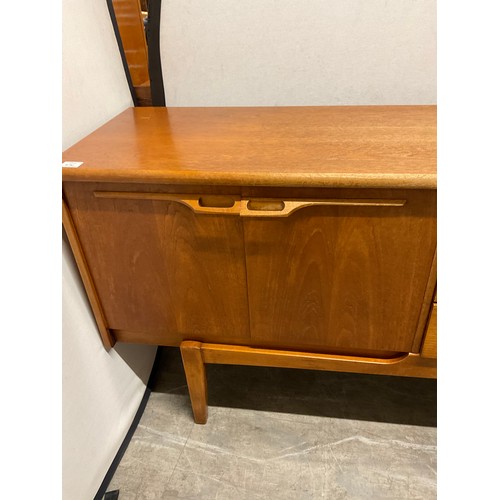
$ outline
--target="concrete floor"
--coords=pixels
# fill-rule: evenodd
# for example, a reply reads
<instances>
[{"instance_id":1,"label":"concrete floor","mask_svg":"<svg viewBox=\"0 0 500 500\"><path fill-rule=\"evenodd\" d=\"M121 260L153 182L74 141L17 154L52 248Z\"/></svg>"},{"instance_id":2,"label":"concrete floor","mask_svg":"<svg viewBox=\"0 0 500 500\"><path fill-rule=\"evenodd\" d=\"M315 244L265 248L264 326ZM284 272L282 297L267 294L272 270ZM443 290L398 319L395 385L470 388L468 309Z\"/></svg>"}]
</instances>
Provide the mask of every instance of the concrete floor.
<instances>
[{"instance_id":1,"label":"concrete floor","mask_svg":"<svg viewBox=\"0 0 500 500\"><path fill-rule=\"evenodd\" d=\"M209 417L206 425L194 425L179 352L171 348L162 348L152 393L139 425L107 490L119 490L119 500L186 499L254 500L337 499L436 499L436 381L432 380L285 369L208 365Z\"/></svg>"}]
</instances>

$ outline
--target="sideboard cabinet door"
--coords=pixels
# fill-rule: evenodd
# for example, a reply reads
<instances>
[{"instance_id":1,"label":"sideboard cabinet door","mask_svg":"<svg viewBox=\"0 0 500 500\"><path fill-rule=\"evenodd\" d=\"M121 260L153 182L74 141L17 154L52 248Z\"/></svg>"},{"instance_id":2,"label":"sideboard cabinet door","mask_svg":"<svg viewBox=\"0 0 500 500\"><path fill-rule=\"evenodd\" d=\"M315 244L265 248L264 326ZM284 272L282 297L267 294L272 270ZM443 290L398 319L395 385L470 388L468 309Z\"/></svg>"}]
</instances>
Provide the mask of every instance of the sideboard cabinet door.
<instances>
[{"instance_id":1,"label":"sideboard cabinet door","mask_svg":"<svg viewBox=\"0 0 500 500\"><path fill-rule=\"evenodd\" d=\"M261 207L272 209L259 215L259 201L254 201L257 210L244 220L250 319L252 342L309 348L385 350L411 352L436 247L436 193L421 191L398 191L395 206L364 206L307 204L285 217L279 217L279 210L286 205L280 200L261 202ZM277 216L273 216L273 205Z\"/></svg>"},{"instance_id":2,"label":"sideboard cabinet door","mask_svg":"<svg viewBox=\"0 0 500 500\"><path fill-rule=\"evenodd\" d=\"M65 194L89 268L110 329L131 332L142 332L144 341L174 345L184 338L209 341L230 338L239 342L248 338L248 312L242 222L238 215L195 214L192 209L184 204L145 193L143 199L126 199L127 193L106 192L102 186L68 183L65 187Z\"/></svg>"}]
</instances>

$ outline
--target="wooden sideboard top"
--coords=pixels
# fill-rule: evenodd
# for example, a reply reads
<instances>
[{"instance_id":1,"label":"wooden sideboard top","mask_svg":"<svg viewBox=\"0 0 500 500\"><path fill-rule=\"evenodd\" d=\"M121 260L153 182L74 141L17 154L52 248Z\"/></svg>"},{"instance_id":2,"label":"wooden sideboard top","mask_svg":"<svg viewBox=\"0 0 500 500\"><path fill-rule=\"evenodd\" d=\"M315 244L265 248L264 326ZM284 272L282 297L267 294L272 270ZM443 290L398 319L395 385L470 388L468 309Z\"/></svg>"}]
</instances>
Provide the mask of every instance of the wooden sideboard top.
<instances>
[{"instance_id":1,"label":"wooden sideboard top","mask_svg":"<svg viewBox=\"0 0 500 500\"><path fill-rule=\"evenodd\" d=\"M63 181L85 181L195 184L237 186L349 187L436 188L436 106L325 106L321 107L281 107L129 108L63 153L63 161L84 162L79 168L63 168Z\"/></svg>"}]
</instances>

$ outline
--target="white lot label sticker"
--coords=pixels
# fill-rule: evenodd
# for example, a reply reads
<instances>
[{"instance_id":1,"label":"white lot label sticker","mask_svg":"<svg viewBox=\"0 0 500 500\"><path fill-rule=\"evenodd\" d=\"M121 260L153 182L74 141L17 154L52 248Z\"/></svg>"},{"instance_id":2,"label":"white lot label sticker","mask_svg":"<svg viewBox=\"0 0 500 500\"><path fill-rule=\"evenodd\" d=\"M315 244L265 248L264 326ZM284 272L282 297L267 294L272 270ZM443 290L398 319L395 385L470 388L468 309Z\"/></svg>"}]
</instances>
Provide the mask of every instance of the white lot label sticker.
<instances>
[{"instance_id":1,"label":"white lot label sticker","mask_svg":"<svg viewBox=\"0 0 500 500\"><path fill-rule=\"evenodd\" d=\"M62 163L62 167L71 168L77 168L83 164L83 162L67 161Z\"/></svg>"}]
</instances>

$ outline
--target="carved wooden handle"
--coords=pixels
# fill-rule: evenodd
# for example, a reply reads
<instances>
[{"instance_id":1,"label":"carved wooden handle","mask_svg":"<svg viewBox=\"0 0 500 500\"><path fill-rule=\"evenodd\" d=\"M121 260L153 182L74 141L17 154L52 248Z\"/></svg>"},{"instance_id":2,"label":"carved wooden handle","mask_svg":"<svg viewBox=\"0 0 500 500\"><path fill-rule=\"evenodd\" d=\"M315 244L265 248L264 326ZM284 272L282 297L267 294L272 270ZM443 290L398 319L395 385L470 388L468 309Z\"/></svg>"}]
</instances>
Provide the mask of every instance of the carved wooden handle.
<instances>
[{"instance_id":1,"label":"carved wooden handle","mask_svg":"<svg viewBox=\"0 0 500 500\"><path fill-rule=\"evenodd\" d=\"M123 199L136 200L170 201L185 205L198 214L215 214L240 215L240 207L241 201L237 197L229 196L221 196L177 194L138 192L123 192L101 191L95 191L94 196L98 198Z\"/></svg>"},{"instance_id":2,"label":"carved wooden handle","mask_svg":"<svg viewBox=\"0 0 500 500\"><path fill-rule=\"evenodd\" d=\"M185 205L198 214L214 214L237 215L244 217L287 217L294 212L300 209L313 206L341 206L374 207L403 207L407 200L393 199L338 199L316 200L290 200L268 199L250 199L240 200L237 196L176 194L145 192L99 191L95 191L94 196L99 198L139 200L170 201Z\"/></svg>"},{"instance_id":3,"label":"carved wooden handle","mask_svg":"<svg viewBox=\"0 0 500 500\"><path fill-rule=\"evenodd\" d=\"M312 206L357 206L362 207L366 206L371 207L401 207L405 205L406 200L381 199L339 199L317 200L261 200L254 199L250 200L242 200L240 214L243 217L286 217L300 209Z\"/></svg>"}]
</instances>

